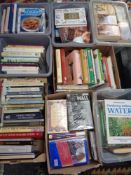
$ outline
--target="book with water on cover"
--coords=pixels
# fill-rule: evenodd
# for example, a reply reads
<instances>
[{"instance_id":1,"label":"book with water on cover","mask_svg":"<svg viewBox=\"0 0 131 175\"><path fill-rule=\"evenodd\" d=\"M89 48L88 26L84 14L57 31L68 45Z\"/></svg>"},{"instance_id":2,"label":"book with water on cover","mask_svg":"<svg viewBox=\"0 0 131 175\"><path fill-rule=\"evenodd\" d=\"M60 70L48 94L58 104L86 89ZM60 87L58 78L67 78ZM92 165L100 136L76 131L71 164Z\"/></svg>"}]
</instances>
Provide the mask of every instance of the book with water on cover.
<instances>
[{"instance_id":1,"label":"book with water on cover","mask_svg":"<svg viewBox=\"0 0 131 175\"><path fill-rule=\"evenodd\" d=\"M108 144L121 145L127 145L131 144L131 100L104 100L105 105L105 109L106 125L107 142Z\"/></svg>"},{"instance_id":2,"label":"book with water on cover","mask_svg":"<svg viewBox=\"0 0 131 175\"><path fill-rule=\"evenodd\" d=\"M82 93L80 94L74 93L70 94L67 94L67 104L68 118L69 126L69 130L76 130L91 129L93 128L93 124L91 108L89 98L89 94L87 93Z\"/></svg>"}]
</instances>

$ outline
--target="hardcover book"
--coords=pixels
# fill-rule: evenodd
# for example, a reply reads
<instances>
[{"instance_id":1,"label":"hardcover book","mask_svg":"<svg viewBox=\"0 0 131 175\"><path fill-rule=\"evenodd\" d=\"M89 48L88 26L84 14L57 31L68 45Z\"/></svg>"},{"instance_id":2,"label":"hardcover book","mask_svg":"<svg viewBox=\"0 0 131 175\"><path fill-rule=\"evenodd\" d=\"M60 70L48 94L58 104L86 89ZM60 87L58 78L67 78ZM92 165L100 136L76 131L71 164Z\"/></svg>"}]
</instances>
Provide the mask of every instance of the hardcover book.
<instances>
[{"instance_id":1,"label":"hardcover book","mask_svg":"<svg viewBox=\"0 0 131 175\"><path fill-rule=\"evenodd\" d=\"M107 142L109 144L117 144L126 145L131 144L131 111L130 113L131 105L131 100L104 100L105 102L105 106L106 124Z\"/></svg>"},{"instance_id":2,"label":"hardcover book","mask_svg":"<svg viewBox=\"0 0 131 175\"><path fill-rule=\"evenodd\" d=\"M67 120L67 107L66 100L62 99L58 100L47 100L47 118L48 132L53 132L51 133L60 132L66 132L68 131Z\"/></svg>"},{"instance_id":3,"label":"hardcover book","mask_svg":"<svg viewBox=\"0 0 131 175\"><path fill-rule=\"evenodd\" d=\"M79 50L74 50L66 56L66 58L68 62L68 63L70 66L72 70L71 72L73 73L70 75L72 75L73 83L74 84L82 84L82 69L81 65L80 56Z\"/></svg>"},{"instance_id":4,"label":"hardcover book","mask_svg":"<svg viewBox=\"0 0 131 175\"><path fill-rule=\"evenodd\" d=\"M46 25L45 13L45 9L43 8L19 8L18 14L18 18L17 31L18 33L25 32L31 33L40 32L45 33Z\"/></svg>"},{"instance_id":5,"label":"hardcover book","mask_svg":"<svg viewBox=\"0 0 131 175\"><path fill-rule=\"evenodd\" d=\"M67 8L63 9L55 9L55 24L57 28L62 27L69 26L67 27L72 26L80 26L85 25L83 26L87 25L86 14L85 8Z\"/></svg>"},{"instance_id":6,"label":"hardcover book","mask_svg":"<svg viewBox=\"0 0 131 175\"><path fill-rule=\"evenodd\" d=\"M67 94L67 106L68 116L69 130L75 130L92 129L93 127L92 115L91 108L89 98L89 94L87 93L78 94L72 93L74 94Z\"/></svg>"}]
</instances>

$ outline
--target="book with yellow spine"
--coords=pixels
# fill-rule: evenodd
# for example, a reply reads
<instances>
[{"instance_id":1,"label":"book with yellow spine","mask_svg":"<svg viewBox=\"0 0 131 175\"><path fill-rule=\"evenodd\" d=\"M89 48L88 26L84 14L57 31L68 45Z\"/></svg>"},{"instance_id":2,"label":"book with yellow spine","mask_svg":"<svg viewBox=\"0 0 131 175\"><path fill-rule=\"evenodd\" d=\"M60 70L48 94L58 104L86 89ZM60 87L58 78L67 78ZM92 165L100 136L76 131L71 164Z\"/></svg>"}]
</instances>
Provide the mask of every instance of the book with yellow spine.
<instances>
[{"instance_id":1,"label":"book with yellow spine","mask_svg":"<svg viewBox=\"0 0 131 175\"><path fill-rule=\"evenodd\" d=\"M89 82L88 69L87 61L85 53L85 50L84 49L80 49L80 55L81 63L83 78L83 83L86 84Z\"/></svg>"}]
</instances>

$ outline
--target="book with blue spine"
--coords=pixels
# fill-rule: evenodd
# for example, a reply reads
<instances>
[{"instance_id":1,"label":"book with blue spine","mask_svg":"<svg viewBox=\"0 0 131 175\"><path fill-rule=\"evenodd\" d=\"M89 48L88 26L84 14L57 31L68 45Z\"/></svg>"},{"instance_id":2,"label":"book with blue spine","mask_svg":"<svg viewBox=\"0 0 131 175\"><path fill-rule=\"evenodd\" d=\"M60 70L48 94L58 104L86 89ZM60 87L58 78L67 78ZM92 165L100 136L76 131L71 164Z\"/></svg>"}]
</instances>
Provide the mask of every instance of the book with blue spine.
<instances>
[{"instance_id":1,"label":"book with blue spine","mask_svg":"<svg viewBox=\"0 0 131 175\"><path fill-rule=\"evenodd\" d=\"M41 112L28 112L26 113L5 113L3 116L3 120L24 120L39 119L43 119L43 116Z\"/></svg>"}]
</instances>

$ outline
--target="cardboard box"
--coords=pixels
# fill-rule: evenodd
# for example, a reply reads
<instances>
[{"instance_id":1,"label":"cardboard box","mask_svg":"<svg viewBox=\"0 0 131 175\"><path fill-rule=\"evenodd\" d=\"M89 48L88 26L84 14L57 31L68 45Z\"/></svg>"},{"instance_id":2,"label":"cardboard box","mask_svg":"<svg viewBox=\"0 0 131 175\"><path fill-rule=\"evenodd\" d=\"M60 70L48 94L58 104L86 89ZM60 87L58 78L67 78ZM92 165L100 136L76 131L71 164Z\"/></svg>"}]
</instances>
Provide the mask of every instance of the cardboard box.
<instances>
[{"instance_id":1,"label":"cardboard box","mask_svg":"<svg viewBox=\"0 0 131 175\"><path fill-rule=\"evenodd\" d=\"M51 174L57 174L57 175L62 173L63 174L73 174L81 172L83 172L90 169L99 167L100 165L100 163L96 161L91 161L91 163L89 164L78 166L67 167L56 169L51 169L49 160L48 147L48 137L47 122L47 100L63 99L66 99L66 94L68 93L57 93L55 94L47 95L45 99L46 99L45 104L45 136L46 152L47 159L48 173ZM83 91L89 93L92 97L92 91ZM76 91L79 93L81 92Z\"/></svg>"},{"instance_id":2,"label":"cardboard box","mask_svg":"<svg viewBox=\"0 0 131 175\"><path fill-rule=\"evenodd\" d=\"M100 50L103 54L105 56L111 56L113 68L114 76L116 85L116 89L117 87L118 89L122 87L121 86L119 74L117 65L116 58L114 51L114 48L111 46L93 46L95 47L91 47L91 49L100 49ZM56 70L55 55L55 51L56 47L55 49L54 47L53 54L53 81L54 90L55 92L74 91L75 90L74 89L69 89L71 88L65 89L63 87L63 90L58 90L57 87ZM108 84L107 83L103 83L105 84L97 85L93 86L89 88L87 88L89 87L85 88L85 85L77 85L78 87L75 91L81 91L90 89L91 90L97 90L106 86L107 88L108 86ZM78 49L83 49L81 48L64 48L69 50ZM63 86L65 86L64 84Z\"/></svg>"}]
</instances>

